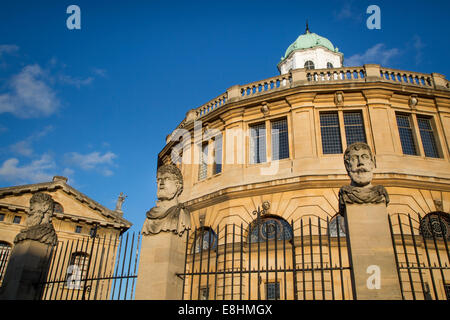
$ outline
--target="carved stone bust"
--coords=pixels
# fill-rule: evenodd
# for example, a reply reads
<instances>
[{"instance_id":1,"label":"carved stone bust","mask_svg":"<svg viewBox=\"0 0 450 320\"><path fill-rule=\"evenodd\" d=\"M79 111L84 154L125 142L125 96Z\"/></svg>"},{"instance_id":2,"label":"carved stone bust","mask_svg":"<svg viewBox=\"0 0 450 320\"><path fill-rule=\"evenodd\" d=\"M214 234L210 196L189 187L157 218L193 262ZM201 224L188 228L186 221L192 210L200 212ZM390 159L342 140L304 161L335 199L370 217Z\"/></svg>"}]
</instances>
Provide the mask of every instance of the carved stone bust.
<instances>
[{"instance_id":1,"label":"carved stone bust","mask_svg":"<svg viewBox=\"0 0 450 320\"><path fill-rule=\"evenodd\" d=\"M34 240L46 244L53 245L53 246L57 244L57 235L51 221L54 209L54 202L51 196L45 193L35 193L30 200L30 214L26 221L27 227L20 232L14 239L15 244L25 240Z\"/></svg>"},{"instance_id":2,"label":"carved stone bust","mask_svg":"<svg viewBox=\"0 0 450 320\"><path fill-rule=\"evenodd\" d=\"M386 207L389 202L389 197L387 192L383 186L379 185L376 186L372 185L373 171L375 167L375 159L368 145L362 142L356 142L347 147L346 151L344 153L344 163L348 174L351 180L351 184L341 188L339 192L339 208L342 215L345 211L345 204L351 204L355 203L359 204L370 203L385 203Z\"/></svg>"},{"instance_id":3,"label":"carved stone bust","mask_svg":"<svg viewBox=\"0 0 450 320\"><path fill-rule=\"evenodd\" d=\"M162 232L172 232L182 237L184 231L190 229L190 214L183 204L178 202L178 198L183 190L183 177L180 170L174 165L168 164L160 167L157 172L157 196L158 200L155 206L146 213L146 219L143 226L142 234L147 235L153 235Z\"/></svg>"}]
</instances>

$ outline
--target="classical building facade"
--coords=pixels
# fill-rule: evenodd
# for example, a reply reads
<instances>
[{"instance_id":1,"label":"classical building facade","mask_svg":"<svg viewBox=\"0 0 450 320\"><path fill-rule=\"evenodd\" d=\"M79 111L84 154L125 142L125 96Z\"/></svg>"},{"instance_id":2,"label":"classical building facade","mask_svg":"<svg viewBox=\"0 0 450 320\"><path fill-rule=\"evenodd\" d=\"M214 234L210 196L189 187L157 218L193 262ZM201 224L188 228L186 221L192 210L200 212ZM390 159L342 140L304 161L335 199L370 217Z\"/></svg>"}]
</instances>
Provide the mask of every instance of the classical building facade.
<instances>
[{"instance_id":1,"label":"classical building facade","mask_svg":"<svg viewBox=\"0 0 450 320\"><path fill-rule=\"evenodd\" d=\"M33 194L40 192L49 194L54 202L54 214L51 221L58 237L58 244L54 249L54 256L48 280L54 282L47 285L45 299L63 299L81 297L80 293L85 289L84 283L80 279L88 276L92 278L94 274L100 273L103 275L112 273L120 235L130 228L132 224L124 218L122 210L111 210L103 206L69 185L66 177L54 176L53 181L33 184L0 188L0 244L1 278L5 274L11 250L14 246L14 240L17 234L26 227L26 223L30 210L30 200ZM95 292L96 298L104 298L108 296L109 290L107 282L97 282L90 289Z\"/></svg>"},{"instance_id":2,"label":"classical building facade","mask_svg":"<svg viewBox=\"0 0 450 320\"><path fill-rule=\"evenodd\" d=\"M374 152L376 162L373 183L385 186L391 200L387 208L391 220L403 297L423 299L429 297L443 299L449 296L450 279L447 240L449 236L450 188L449 138L450 134L450 83L439 73L426 74L393 69L375 64L343 67L343 55L329 40L307 30L288 48L278 66L281 75L243 85L235 85L202 106L188 111L185 118L167 138L166 145L159 154L159 164L175 163L181 170L184 178L184 190L180 198L191 213L192 228L188 241L184 286L184 298L199 299L332 299L352 299L351 268L346 256L345 225L339 217L338 192L340 187L349 183L343 160L343 153L347 146L355 142L366 142ZM434 244L423 240L413 244L414 235L431 240L430 227L438 231ZM417 249L413 262L401 253ZM443 268L434 271L421 265L427 262ZM399 235L411 231L404 247ZM403 268L403 263L416 263L416 269Z\"/></svg>"}]
</instances>

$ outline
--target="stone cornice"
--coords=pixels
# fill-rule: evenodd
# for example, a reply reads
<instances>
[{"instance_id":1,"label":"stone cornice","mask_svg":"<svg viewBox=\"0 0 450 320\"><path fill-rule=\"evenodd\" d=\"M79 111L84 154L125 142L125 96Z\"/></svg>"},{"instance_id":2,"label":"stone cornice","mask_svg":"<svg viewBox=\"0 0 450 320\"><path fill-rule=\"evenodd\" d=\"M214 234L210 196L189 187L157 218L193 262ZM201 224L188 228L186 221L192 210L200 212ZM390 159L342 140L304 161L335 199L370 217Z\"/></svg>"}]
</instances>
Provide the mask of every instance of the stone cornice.
<instances>
[{"instance_id":1,"label":"stone cornice","mask_svg":"<svg viewBox=\"0 0 450 320\"><path fill-rule=\"evenodd\" d=\"M293 178L281 179L230 187L217 191L186 201L185 204L189 211L193 211L219 203L232 199L257 196L282 192L309 189L332 188L339 188L351 182L348 176L343 174L337 174L331 179L324 175L315 175L295 177ZM414 188L450 192L450 179L440 178L434 178L418 176L411 177L411 175L395 173L374 174L373 185L382 185L385 187L395 187Z\"/></svg>"}]
</instances>

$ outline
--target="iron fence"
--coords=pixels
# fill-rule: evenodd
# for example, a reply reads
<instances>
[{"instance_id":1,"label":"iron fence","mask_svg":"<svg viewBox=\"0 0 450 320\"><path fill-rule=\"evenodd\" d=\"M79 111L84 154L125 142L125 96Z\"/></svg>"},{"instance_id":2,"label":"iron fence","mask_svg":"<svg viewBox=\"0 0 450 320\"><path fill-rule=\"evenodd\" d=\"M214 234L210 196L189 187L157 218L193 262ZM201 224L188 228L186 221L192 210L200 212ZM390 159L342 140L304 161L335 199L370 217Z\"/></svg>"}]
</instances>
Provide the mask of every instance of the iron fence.
<instances>
[{"instance_id":1,"label":"iron fence","mask_svg":"<svg viewBox=\"0 0 450 320\"><path fill-rule=\"evenodd\" d=\"M134 294L139 256L139 249L141 237L140 233L128 233L118 236L97 236L95 231L88 237L83 237L76 239L59 241L53 252L47 273L40 286L42 300L129 300L134 298Z\"/></svg>"},{"instance_id":2,"label":"iron fence","mask_svg":"<svg viewBox=\"0 0 450 320\"><path fill-rule=\"evenodd\" d=\"M183 299L216 300L220 299L233 300L315 300L353 299L355 295L351 280L352 272L351 262L348 258L347 243L345 235L339 227L330 233L330 221L315 217L303 218L298 221L289 223L268 215L262 215L258 208L256 221L246 225L227 224L222 227L197 229L187 235L185 264L183 273L177 275L183 279Z\"/></svg>"},{"instance_id":3,"label":"iron fence","mask_svg":"<svg viewBox=\"0 0 450 320\"><path fill-rule=\"evenodd\" d=\"M389 216L389 222L395 256L402 297L405 300L439 300L450 299L450 269L449 264L450 258L448 245L449 237L449 227L448 214L437 212L428 215L422 218L418 213L416 217L412 218L410 214L397 214L396 218Z\"/></svg>"}]
</instances>

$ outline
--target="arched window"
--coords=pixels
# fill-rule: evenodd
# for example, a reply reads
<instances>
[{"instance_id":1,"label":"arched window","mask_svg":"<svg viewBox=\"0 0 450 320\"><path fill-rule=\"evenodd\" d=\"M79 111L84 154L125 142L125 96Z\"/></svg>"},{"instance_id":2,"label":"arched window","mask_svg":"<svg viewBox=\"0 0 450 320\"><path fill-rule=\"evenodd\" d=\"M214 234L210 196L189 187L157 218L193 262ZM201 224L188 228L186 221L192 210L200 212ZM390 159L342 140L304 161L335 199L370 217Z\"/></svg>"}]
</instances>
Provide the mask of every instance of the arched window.
<instances>
[{"instance_id":1,"label":"arched window","mask_svg":"<svg viewBox=\"0 0 450 320\"><path fill-rule=\"evenodd\" d=\"M84 252L76 252L71 255L69 267L67 268L66 279L66 287L69 289L79 289L83 288L84 282L83 280L86 279L87 273L87 269L89 262L89 255Z\"/></svg>"},{"instance_id":2,"label":"arched window","mask_svg":"<svg viewBox=\"0 0 450 320\"><path fill-rule=\"evenodd\" d=\"M421 219L420 224L420 232L424 238L429 239L433 239L433 235L436 239L445 237L445 238L450 240L450 215L447 213L437 211L439 212L431 212Z\"/></svg>"},{"instance_id":3,"label":"arched window","mask_svg":"<svg viewBox=\"0 0 450 320\"><path fill-rule=\"evenodd\" d=\"M304 67L305 68L308 70L316 69L315 68L314 63L311 61L309 60L305 62Z\"/></svg>"},{"instance_id":4,"label":"arched window","mask_svg":"<svg viewBox=\"0 0 450 320\"><path fill-rule=\"evenodd\" d=\"M333 64L331 62L327 62L327 68L333 68Z\"/></svg>"},{"instance_id":5,"label":"arched window","mask_svg":"<svg viewBox=\"0 0 450 320\"><path fill-rule=\"evenodd\" d=\"M64 211L64 210L61 204L57 202L54 202L54 213L63 213Z\"/></svg>"},{"instance_id":6,"label":"arched window","mask_svg":"<svg viewBox=\"0 0 450 320\"><path fill-rule=\"evenodd\" d=\"M198 253L202 250L216 249L217 245L217 236L216 234L211 228L207 227L202 227L196 230L196 236L193 249L194 253Z\"/></svg>"},{"instance_id":7,"label":"arched window","mask_svg":"<svg viewBox=\"0 0 450 320\"><path fill-rule=\"evenodd\" d=\"M9 259L12 246L8 243L3 241L0 241L0 284L1 286L6 269Z\"/></svg>"},{"instance_id":8,"label":"arched window","mask_svg":"<svg viewBox=\"0 0 450 320\"><path fill-rule=\"evenodd\" d=\"M339 232L339 237L346 237L345 221L343 216L338 213L333 217L329 223L329 228L328 230L330 237L337 237L338 235L338 230Z\"/></svg>"},{"instance_id":9,"label":"arched window","mask_svg":"<svg viewBox=\"0 0 450 320\"><path fill-rule=\"evenodd\" d=\"M288 222L281 218L276 216L261 216L259 223L256 219L251 223L248 238L250 243L263 242L277 238L277 240L288 240L293 238L293 232L291 226Z\"/></svg>"}]
</instances>

